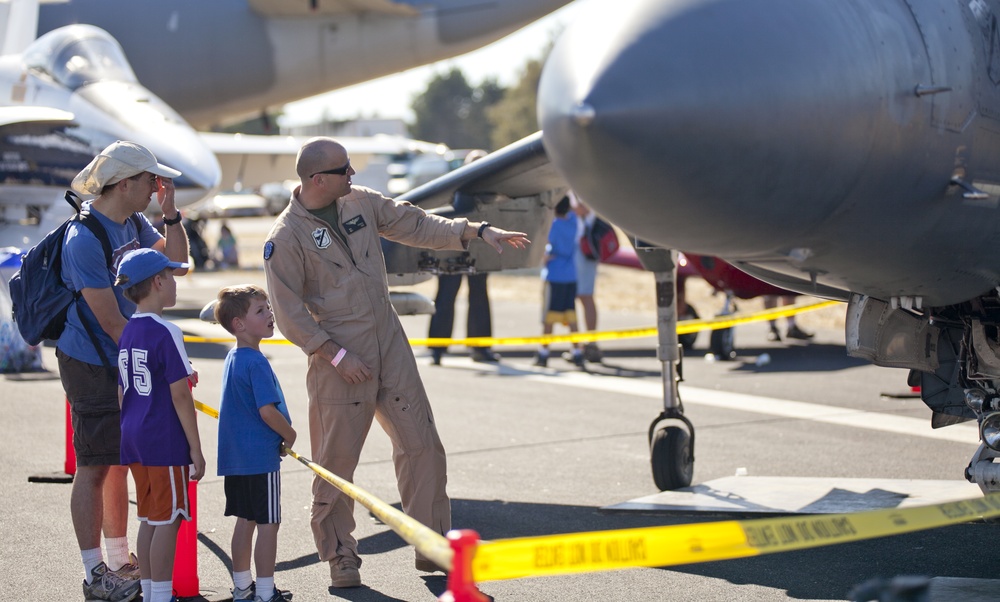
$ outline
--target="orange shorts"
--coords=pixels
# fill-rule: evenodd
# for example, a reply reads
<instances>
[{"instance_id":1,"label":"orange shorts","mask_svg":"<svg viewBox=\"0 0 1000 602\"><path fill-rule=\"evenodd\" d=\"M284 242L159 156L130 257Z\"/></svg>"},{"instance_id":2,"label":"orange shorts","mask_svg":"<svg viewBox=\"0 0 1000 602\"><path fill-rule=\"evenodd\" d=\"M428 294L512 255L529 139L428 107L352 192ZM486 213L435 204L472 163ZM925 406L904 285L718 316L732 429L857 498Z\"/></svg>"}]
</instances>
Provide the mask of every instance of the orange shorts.
<instances>
[{"instance_id":1,"label":"orange shorts","mask_svg":"<svg viewBox=\"0 0 1000 602\"><path fill-rule=\"evenodd\" d=\"M190 521L190 511L188 495L189 466L146 466L133 462L129 467L136 485L137 495L137 513L139 520L154 526L172 524L179 516Z\"/></svg>"}]
</instances>

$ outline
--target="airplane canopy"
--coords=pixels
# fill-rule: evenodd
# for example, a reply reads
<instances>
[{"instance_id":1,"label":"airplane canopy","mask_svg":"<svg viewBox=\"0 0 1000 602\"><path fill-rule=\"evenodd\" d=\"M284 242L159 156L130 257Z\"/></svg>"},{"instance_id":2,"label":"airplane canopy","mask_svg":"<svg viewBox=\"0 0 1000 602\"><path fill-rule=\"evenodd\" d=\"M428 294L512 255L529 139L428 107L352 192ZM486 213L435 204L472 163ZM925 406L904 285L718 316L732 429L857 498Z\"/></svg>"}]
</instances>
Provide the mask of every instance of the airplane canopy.
<instances>
[{"instance_id":1,"label":"airplane canopy","mask_svg":"<svg viewBox=\"0 0 1000 602\"><path fill-rule=\"evenodd\" d=\"M99 28L87 25L72 25L51 31L35 40L24 52L24 62L29 68L46 73L61 84L72 90L97 81L139 82L128 62L120 45L110 34Z\"/></svg>"}]
</instances>

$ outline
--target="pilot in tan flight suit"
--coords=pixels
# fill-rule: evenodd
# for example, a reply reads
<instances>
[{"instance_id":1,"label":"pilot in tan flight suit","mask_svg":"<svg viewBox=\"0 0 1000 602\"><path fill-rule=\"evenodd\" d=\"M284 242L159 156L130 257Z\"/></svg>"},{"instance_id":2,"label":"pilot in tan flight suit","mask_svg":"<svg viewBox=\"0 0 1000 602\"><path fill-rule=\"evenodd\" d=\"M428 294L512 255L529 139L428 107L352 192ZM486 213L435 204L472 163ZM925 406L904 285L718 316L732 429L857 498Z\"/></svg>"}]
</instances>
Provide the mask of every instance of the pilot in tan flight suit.
<instances>
[{"instance_id":1,"label":"pilot in tan flight suit","mask_svg":"<svg viewBox=\"0 0 1000 602\"><path fill-rule=\"evenodd\" d=\"M518 249L530 244L524 233L507 231L485 224L471 224L463 218L453 220L431 215L408 203L394 201L370 189L351 186L352 169L346 149L331 138L313 138L300 149L295 167L300 180L287 209L277 218L264 246L265 272L276 321L282 333L308 355L307 382L312 459L338 476L351 481L374 416L391 439L398 486L404 512L442 535L451 528L450 502L446 492L446 458L410 345L390 301L380 237L413 246L435 249L463 250L478 236L501 253L503 241ZM356 587L361 585L352 500L318 476L313 483L312 529L320 558L330 563L333 587ZM415 565L418 570L433 571L438 567L418 554Z\"/></svg>"}]
</instances>

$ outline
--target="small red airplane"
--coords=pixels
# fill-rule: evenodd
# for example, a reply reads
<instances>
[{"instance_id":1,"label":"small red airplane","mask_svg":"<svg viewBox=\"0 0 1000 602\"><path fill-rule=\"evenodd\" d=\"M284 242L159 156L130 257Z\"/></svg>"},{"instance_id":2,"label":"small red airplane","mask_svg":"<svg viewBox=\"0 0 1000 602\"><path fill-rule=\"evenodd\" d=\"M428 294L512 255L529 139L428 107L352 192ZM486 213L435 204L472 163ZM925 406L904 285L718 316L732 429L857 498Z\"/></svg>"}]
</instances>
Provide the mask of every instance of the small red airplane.
<instances>
[{"instance_id":1,"label":"small red airplane","mask_svg":"<svg viewBox=\"0 0 1000 602\"><path fill-rule=\"evenodd\" d=\"M687 277L700 276L717 291L727 296L722 311L717 315L726 315L735 312L734 299L751 299L764 295L786 296L798 294L764 282L738 269L717 257L691 254L679 253L677 274L678 314L679 320L699 318L697 311L685 302L685 285ZM726 360L735 358L733 328L712 330L709 349L712 353L721 358ZM603 263L614 265L644 269L632 245L621 245L615 253ZM693 349L697 336L697 332L678 336L681 343L686 350Z\"/></svg>"}]
</instances>

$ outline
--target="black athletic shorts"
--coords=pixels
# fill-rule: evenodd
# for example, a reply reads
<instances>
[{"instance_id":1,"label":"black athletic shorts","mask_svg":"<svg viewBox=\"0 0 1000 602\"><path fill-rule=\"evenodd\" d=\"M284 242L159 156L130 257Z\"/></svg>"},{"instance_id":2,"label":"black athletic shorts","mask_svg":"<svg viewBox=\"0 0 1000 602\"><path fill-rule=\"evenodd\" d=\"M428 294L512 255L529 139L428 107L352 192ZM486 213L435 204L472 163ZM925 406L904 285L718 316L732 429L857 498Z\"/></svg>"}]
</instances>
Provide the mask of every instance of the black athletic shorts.
<instances>
[{"instance_id":1,"label":"black athletic shorts","mask_svg":"<svg viewBox=\"0 0 1000 602\"><path fill-rule=\"evenodd\" d=\"M281 522L280 501L280 490L281 486L280 471L275 471L270 473L250 475L228 475L224 477L224 489L226 497L225 515L238 517L260 524L276 524Z\"/></svg>"}]
</instances>

